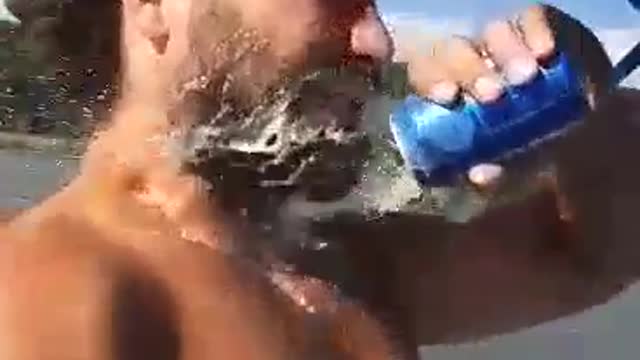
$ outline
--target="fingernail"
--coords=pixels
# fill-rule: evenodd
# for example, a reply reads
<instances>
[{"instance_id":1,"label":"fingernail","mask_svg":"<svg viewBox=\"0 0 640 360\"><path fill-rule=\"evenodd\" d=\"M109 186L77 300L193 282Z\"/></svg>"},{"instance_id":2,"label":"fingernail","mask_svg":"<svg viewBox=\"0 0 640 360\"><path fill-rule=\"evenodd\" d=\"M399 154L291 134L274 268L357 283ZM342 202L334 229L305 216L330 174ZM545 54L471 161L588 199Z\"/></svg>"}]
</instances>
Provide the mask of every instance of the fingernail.
<instances>
[{"instance_id":1,"label":"fingernail","mask_svg":"<svg viewBox=\"0 0 640 360\"><path fill-rule=\"evenodd\" d=\"M499 81L496 78L488 76L482 76L475 81L474 87L474 91L476 96L480 101L485 102L490 102L495 100L499 98L503 92L503 88Z\"/></svg>"},{"instance_id":2,"label":"fingernail","mask_svg":"<svg viewBox=\"0 0 640 360\"><path fill-rule=\"evenodd\" d=\"M552 35L548 34L549 35L541 35L532 37L526 40L529 47L537 58L545 57L552 54L555 48L555 41Z\"/></svg>"},{"instance_id":3,"label":"fingernail","mask_svg":"<svg viewBox=\"0 0 640 360\"><path fill-rule=\"evenodd\" d=\"M429 98L435 102L445 104L454 101L458 93L459 89L458 85L452 82L446 81L442 81L437 83L432 86L429 92Z\"/></svg>"},{"instance_id":4,"label":"fingernail","mask_svg":"<svg viewBox=\"0 0 640 360\"><path fill-rule=\"evenodd\" d=\"M517 59L509 62L505 70L505 75L510 84L517 85L523 84L529 81L536 75L538 70L538 66L536 62L532 59Z\"/></svg>"},{"instance_id":5,"label":"fingernail","mask_svg":"<svg viewBox=\"0 0 640 360\"><path fill-rule=\"evenodd\" d=\"M471 182L476 185L481 187L485 187L494 184L501 178L503 174L503 170L502 166L495 164L480 164L473 167L469 170L468 177Z\"/></svg>"}]
</instances>

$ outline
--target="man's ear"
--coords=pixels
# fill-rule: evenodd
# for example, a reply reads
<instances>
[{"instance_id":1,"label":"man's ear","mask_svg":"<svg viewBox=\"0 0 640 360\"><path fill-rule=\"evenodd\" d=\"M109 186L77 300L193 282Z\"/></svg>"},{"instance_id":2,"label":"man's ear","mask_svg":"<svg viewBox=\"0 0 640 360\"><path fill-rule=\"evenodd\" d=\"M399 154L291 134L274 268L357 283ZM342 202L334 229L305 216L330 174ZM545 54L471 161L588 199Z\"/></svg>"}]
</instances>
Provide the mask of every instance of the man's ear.
<instances>
[{"instance_id":1,"label":"man's ear","mask_svg":"<svg viewBox=\"0 0 640 360\"><path fill-rule=\"evenodd\" d=\"M162 0L124 0L124 5L134 27L138 32L141 37L149 41L158 54L162 54L165 52L170 35L170 31L162 11Z\"/></svg>"}]
</instances>

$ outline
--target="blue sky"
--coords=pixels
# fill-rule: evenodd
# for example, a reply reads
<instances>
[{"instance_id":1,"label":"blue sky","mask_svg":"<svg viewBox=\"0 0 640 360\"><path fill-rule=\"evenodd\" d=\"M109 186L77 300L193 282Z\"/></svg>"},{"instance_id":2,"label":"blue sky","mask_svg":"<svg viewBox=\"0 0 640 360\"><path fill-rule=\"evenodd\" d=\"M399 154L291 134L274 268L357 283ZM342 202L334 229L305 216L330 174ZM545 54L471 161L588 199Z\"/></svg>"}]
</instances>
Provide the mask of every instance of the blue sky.
<instances>
[{"instance_id":1,"label":"blue sky","mask_svg":"<svg viewBox=\"0 0 640 360\"><path fill-rule=\"evenodd\" d=\"M378 0L379 6L384 14L403 13L415 13L430 17L460 17L469 18L473 17L476 22L511 14L535 2L526 0ZM602 27L640 26L640 14L631 7L626 0L551 0L546 2L555 5L579 19L589 26Z\"/></svg>"}]
</instances>

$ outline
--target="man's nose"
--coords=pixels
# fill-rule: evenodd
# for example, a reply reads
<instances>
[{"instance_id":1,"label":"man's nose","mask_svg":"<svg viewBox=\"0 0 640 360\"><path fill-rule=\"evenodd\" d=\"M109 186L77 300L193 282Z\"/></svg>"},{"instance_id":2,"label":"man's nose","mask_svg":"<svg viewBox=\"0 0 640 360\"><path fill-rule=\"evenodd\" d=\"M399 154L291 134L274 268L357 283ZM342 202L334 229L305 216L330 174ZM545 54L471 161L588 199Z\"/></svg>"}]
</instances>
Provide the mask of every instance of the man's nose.
<instances>
[{"instance_id":1,"label":"man's nose","mask_svg":"<svg viewBox=\"0 0 640 360\"><path fill-rule=\"evenodd\" d=\"M377 60L384 62L389 61L393 53L393 41L386 27L375 9L370 6L363 14L363 16L355 22L351 30L351 50L358 55L369 56Z\"/></svg>"}]
</instances>

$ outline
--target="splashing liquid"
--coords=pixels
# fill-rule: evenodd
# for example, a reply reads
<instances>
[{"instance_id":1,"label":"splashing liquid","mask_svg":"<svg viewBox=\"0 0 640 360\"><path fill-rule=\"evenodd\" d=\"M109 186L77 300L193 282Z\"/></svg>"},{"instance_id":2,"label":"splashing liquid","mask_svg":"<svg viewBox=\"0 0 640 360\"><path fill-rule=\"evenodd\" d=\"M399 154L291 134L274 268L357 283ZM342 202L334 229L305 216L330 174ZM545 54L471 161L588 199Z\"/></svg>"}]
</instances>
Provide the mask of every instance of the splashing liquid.
<instances>
[{"instance_id":1,"label":"splashing liquid","mask_svg":"<svg viewBox=\"0 0 640 360\"><path fill-rule=\"evenodd\" d=\"M550 65L540 70L538 76L526 84L508 89L503 97L491 104L479 104L470 99L453 108L448 108L411 95L393 106L389 122L391 138L369 133L374 145L358 191L365 199L365 208L371 212L402 212L421 213L444 217L453 222L465 222L488 208L523 196L535 188L535 179L542 174L553 171L553 165L540 146L561 137L580 124L589 107L580 71L570 64L566 55L560 53ZM510 182L491 194L481 192L466 181L466 172L475 165L490 162L508 166Z\"/></svg>"}]
</instances>

